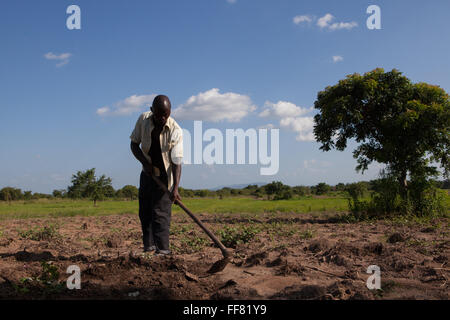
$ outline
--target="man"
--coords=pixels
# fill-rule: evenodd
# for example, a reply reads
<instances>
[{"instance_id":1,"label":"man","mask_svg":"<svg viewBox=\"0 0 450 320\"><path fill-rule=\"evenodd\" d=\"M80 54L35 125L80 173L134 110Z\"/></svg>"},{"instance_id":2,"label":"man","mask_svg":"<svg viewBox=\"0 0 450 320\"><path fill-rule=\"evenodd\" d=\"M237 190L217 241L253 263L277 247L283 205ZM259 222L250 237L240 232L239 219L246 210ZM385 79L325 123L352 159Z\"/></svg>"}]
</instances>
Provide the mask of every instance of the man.
<instances>
[{"instance_id":1,"label":"man","mask_svg":"<svg viewBox=\"0 0 450 320\"><path fill-rule=\"evenodd\" d=\"M169 243L169 233L172 203L177 200L181 200L178 190L181 174L181 164L183 153L182 128L170 117L171 105L169 98L164 95L158 95L153 100L151 111L145 112L140 116L130 137L132 154L141 162L143 168L140 176L139 199L139 216L141 223L143 235L144 252L154 251L158 254L163 255L170 254ZM170 195L157 185L151 176L152 172L166 185L170 192Z\"/></svg>"}]
</instances>

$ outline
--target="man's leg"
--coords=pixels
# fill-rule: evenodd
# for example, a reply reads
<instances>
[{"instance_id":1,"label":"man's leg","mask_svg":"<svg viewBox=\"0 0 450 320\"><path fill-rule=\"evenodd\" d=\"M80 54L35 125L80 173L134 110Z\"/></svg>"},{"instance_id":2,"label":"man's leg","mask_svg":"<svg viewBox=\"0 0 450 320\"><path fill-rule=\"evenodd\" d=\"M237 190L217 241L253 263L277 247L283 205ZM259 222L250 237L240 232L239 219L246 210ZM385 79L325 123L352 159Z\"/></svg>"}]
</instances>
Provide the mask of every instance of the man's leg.
<instances>
[{"instance_id":1,"label":"man's leg","mask_svg":"<svg viewBox=\"0 0 450 320\"><path fill-rule=\"evenodd\" d=\"M169 252L169 237L170 229L171 211L172 203L170 199L169 194L165 192L161 189L153 182L152 195L153 200L152 205L152 223L153 239L158 251L161 251L167 253ZM160 178L163 183L167 186L167 175L161 175Z\"/></svg>"},{"instance_id":2,"label":"man's leg","mask_svg":"<svg viewBox=\"0 0 450 320\"><path fill-rule=\"evenodd\" d=\"M140 218L143 235L143 239L144 251L155 249L154 244L152 229L152 201L153 203L152 194L152 187L151 180L152 178L142 171L140 176L139 199L139 218Z\"/></svg>"}]
</instances>

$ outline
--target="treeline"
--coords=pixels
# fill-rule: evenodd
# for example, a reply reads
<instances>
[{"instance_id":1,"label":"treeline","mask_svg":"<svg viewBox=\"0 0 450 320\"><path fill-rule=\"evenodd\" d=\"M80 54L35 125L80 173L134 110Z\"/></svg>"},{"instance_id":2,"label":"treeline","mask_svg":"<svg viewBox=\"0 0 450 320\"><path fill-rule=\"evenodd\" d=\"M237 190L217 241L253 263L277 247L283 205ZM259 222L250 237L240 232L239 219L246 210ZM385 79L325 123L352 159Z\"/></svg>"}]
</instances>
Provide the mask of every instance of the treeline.
<instances>
[{"instance_id":1,"label":"treeline","mask_svg":"<svg viewBox=\"0 0 450 320\"><path fill-rule=\"evenodd\" d=\"M194 197L216 197L220 198L236 196L253 196L259 198L266 198L270 200L278 200L289 199L294 197L315 195L317 196L326 195L328 196L342 194L350 194L356 190L363 195L377 190L381 179L357 182L355 183L339 183L335 185L329 185L323 182L313 186L293 186L286 185L279 181L274 181L268 184L260 186L256 185L249 185L242 189L225 187L218 190L200 189L195 190L191 189L179 188L180 195L187 198ZM442 189L450 189L450 180L443 181L435 181L435 187Z\"/></svg>"},{"instance_id":2,"label":"treeline","mask_svg":"<svg viewBox=\"0 0 450 320\"><path fill-rule=\"evenodd\" d=\"M356 183L339 183L333 186L323 182L313 186L292 186L286 185L279 181L274 181L265 185L260 186L256 185L249 185L243 188L233 188L225 187L218 190L200 189L195 190L180 187L179 191L182 198L203 197L221 198L237 196L251 196L257 198L264 198L270 200L275 200L290 199L294 197L314 195L319 196L323 195L350 194L355 194L362 195L377 190L380 180L375 180L358 182ZM94 205L98 200L109 199L120 199L137 200L139 191L137 187L132 185L127 185L116 191L112 186L112 179L105 176L96 177L94 168L84 171L79 171L72 176L71 185L64 189L54 190L52 194L34 193L11 187L6 187L0 190L0 200L5 201L47 199L59 198L80 199L90 199L94 201ZM450 182L448 179L444 181L433 181L436 187L442 189L450 189Z\"/></svg>"}]
</instances>

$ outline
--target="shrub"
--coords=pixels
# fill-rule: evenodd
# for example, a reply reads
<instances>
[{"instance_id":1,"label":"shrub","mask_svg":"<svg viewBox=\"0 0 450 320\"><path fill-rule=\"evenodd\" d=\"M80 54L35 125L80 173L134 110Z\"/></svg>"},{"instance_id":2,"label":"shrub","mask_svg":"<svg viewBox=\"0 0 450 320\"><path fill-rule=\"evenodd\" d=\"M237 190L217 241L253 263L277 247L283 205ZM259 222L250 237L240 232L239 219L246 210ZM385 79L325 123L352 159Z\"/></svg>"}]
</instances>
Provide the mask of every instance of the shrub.
<instances>
[{"instance_id":1,"label":"shrub","mask_svg":"<svg viewBox=\"0 0 450 320\"><path fill-rule=\"evenodd\" d=\"M260 230L254 227L248 226L244 226L240 228L232 227L225 226L224 228L218 231L218 234L221 238L221 242L227 247L232 248L236 248L237 245L243 243L247 243L253 239L254 237Z\"/></svg>"},{"instance_id":2,"label":"shrub","mask_svg":"<svg viewBox=\"0 0 450 320\"><path fill-rule=\"evenodd\" d=\"M49 240L60 237L59 236L59 234L55 225L48 225L50 226L45 226L41 229L37 228L30 229L25 231L19 231L19 234L21 238L33 240L38 241L45 240Z\"/></svg>"}]
</instances>

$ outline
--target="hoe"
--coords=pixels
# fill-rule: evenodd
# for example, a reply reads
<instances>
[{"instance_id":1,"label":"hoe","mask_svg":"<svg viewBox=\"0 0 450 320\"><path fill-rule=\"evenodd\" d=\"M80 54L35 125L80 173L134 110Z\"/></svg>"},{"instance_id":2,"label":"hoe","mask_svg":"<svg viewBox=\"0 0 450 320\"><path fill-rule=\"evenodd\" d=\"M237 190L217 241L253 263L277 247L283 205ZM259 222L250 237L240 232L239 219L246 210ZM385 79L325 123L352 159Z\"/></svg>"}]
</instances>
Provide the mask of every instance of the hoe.
<instances>
[{"instance_id":1,"label":"hoe","mask_svg":"<svg viewBox=\"0 0 450 320\"><path fill-rule=\"evenodd\" d=\"M230 253L216 236L191 212L179 199L174 202L183 209L194 221L211 239L220 249L222 253L223 257L222 259L214 263L208 271L211 274L219 272L223 270L230 261ZM158 185L161 188L167 193L169 193L169 191L165 185L161 181L161 180L152 173L151 174L152 178Z\"/></svg>"}]
</instances>

